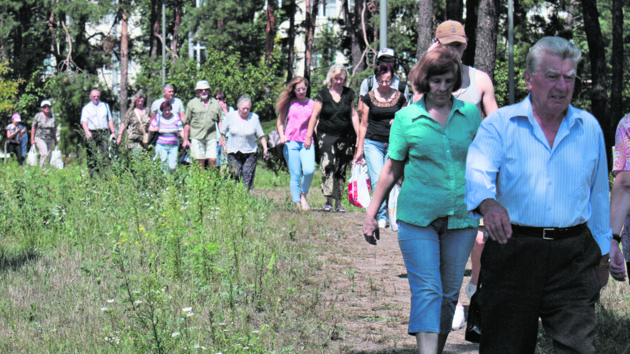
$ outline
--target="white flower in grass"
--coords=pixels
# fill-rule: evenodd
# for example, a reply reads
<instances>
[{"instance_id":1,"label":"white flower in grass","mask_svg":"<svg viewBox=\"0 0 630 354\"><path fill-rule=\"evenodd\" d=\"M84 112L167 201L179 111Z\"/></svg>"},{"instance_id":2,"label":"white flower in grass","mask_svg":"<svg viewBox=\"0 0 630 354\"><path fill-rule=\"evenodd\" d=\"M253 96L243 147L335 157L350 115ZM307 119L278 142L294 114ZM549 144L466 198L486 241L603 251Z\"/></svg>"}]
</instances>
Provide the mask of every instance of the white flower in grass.
<instances>
[{"instance_id":1,"label":"white flower in grass","mask_svg":"<svg viewBox=\"0 0 630 354\"><path fill-rule=\"evenodd\" d=\"M253 330L252 333L254 334L258 334L261 332L258 330Z\"/></svg>"},{"instance_id":2,"label":"white flower in grass","mask_svg":"<svg viewBox=\"0 0 630 354\"><path fill-rule=\"evenodd\" d=\"M172 335L173 339L174 338L180 335L180 333L178 332L173 332Z\"/></svg>"},{"instance_id":3,"label":"white flower in grass","mask_svg":"<svg viewBox=\"0 0 630 354\"><path fill-rule=\"evenodd\" d=\"M133 302L136 304L141 304L144 302L141 300L137 300Z\"/></svg>"},{"instance_id":4,"label":"white flower in grass","mask_svg":"<svg viewBox=\"0 0 630 354\"><path fill-rule=\"evenodd\" d=\"M186 307L182 308L182 311L186 313L192 311L192 307Z\"/></svg>"},{"instance_id":5,"label":"white flower in grass","mask_svg":"<svg viewBox=\"0 0 630 354\"><path fill-rule=\"evenodd\" d=\"M194 313L193 312L189 312L185 315L188 317L190 317L194 316Z\"/></svg>"},{"instance_id":6,"label":"white flower in grass","mask_svg":"<svg viewBox=\"0 0 630 354\"><path fill-rule=\"evenodd\" d=\"M112 303L116 300L114 299L108 299L107 301L108 303Z\"/></svg>"},{"instance_id":7,"label":"white flower in grass","mask_svg":"<svg viewBox=\"0 0 630 354\"><path fill-rule=\"evenodd\" d=\"M107 312L109 309L107 307L103 307L99 309L103 312Z\"/></svg>"}]
</instances>

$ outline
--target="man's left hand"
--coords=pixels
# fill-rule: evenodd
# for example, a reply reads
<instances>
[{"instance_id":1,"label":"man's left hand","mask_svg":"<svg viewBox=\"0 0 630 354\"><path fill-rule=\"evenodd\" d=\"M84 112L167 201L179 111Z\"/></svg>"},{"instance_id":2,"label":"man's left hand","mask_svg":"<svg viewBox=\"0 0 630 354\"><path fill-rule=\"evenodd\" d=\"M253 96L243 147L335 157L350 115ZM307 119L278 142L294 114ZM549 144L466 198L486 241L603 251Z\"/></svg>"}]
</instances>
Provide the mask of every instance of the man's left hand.
<instances>
[{"instance_id":1,"label":"man's left hand","mask_svg":"<svg viewBox=\"0 0 630 354\"><path fill-rule=\"evenodd\" d=\"M612 278L618 281L625 281L626 273L623 255L616 241L611 241L610 256L611 260L610 271Z\"/></svg>"}]
</instances>

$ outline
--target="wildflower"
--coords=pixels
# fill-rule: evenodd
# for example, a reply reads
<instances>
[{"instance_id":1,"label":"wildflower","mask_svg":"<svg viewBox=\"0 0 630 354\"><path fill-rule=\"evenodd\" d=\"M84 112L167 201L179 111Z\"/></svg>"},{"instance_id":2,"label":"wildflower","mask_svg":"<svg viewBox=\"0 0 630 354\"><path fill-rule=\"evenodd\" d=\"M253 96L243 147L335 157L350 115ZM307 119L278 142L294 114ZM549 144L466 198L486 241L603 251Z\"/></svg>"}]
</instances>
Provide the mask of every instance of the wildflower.
<instances>
[{"instance_id":1,"label":"wildflower","mask_svg":"<svg viewBox=\"0 0 630 354\"><path fill-rule=\"evenodd\" d=\"M180 335L180 333L178 332L173 332L172 335L173 339L174 338Z\"/></svg>"},{"instance_id":2,"label":"wildflower","mask_svg":"<svg viewBox=\"0 0 630 354\"><path fill-rule=\"evenodd\" d=\"M140 232L144 231L144 229L145 228L141 227L139 229Z\"/></svg>"},{"instance_id":3,"label":"wildflower","mask_svg":"<svg viewBox=\"0 0 630 354\"><path fill-rule=\"evenodd\" d=\"M166 217L166 215L164 214L162 214L162 217Z\"/></svg>"},{"instance_id":4,"label":"wildflower","mask_svg":"<svg viewBox=\"0 0 630 354\"><path fill-rule=\"evenodd\" d=\"M190 317L194 316L194 313L193 312L189 312L185 315L188 317Z\"/></svg>"},{"instance_id":5,"label":"wildflower","mask_svg":"<svg viewBox=\"0 0 630 354\"><path fill-rule=\"evenodd\" d=\"M249 350L249 347L244 347L241 349L245 350Z\"/></svg>"},{"instance_id":6,"label":"wildflower","mask_svg":"<svg viewBox=\"0 0 630 354\"><path fill-rule=\"evenodd\" d=\"M135 214L135 211L133 210L130 212L133 214Z\"/></svg>"},{"instance_id":7,"label":"wildflower","mask_svg":"<svg viewBox=\"0 0 630 354\"><path fill-rule=\"evenodd\" d=\"M258 334L261 332L258 330L253 330L252 333L254 334Z\"/></svg>"},{"instance_id":8,"label":"wildflower","mask_svg":"<svg viewBox=\"0 0 630 354\"><path fill-rule=\"evenodd\" d=\"M134 303L136 304L140 304L144 301L140 300L135 300Z\"/></svg>"},{"instance_id":9,"label":"wildflower","mask_svg":"<svg viewBox=\"0 0 630 354\"><path fill-rule=\"evenodd\" d=\"M186 313L187 312L188 312L192 311L192 307L184 307L186 308L182 308L182 311Z\"/></svg>"},{"instance_id":10,"label":"wildflower","mask_svg":"<svg viewBox=\"0 0 630 354\"><path fill-rule=\"evenodd\" d=\"M103 313L104 312L108 311L108 308L107 307L103 307L100 309Z\"/></svg>"},{"instance_id":11,"label":"wildflower","mask_svg":"<svg viewBox=\"0 0 630 354\"><path fill-rule=\"evenodd\" d=\"M116 300L114 299L108 299L107 301L108 303L112 303Z\"/></svg>"}]
</instances>

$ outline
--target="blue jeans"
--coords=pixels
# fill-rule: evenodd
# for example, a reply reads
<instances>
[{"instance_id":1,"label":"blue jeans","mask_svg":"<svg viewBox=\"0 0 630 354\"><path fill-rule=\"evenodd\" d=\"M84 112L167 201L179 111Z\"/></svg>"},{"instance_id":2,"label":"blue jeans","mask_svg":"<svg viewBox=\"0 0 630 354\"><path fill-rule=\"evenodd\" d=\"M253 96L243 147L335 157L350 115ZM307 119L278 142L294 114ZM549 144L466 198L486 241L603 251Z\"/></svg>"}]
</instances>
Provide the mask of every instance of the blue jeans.
<instances>
[{"instance_id":1,"label":"blue jeans","mask_svg":"<svg viewBox=\"0 0 630 354\"><path fill-rule=\"evenodd\" d=\"M224 155L223 154L223 146L220 146L218 142L217 141L217 166L220 166L224 163L226 159Z\"/></svg>"},{"instance_id":2,"label":"blue jeans","mask_svg":"<svg viewBox=\"0 0 630 354\"><path fill-rule=\"evenodd\" d=\"M364 139L364 156L367 163L371 184L372 191L374 191L377 185L378 179L387 157L389 143L380 142L368 139ZM377 213L376 218L378 220L387 220L387 197L381 205Z\"/></svg>"},{"instance_id":3,"label":"blue jeans","mask_svg":"<svg viewBox=\"0 0 630 354\"><path fill-rule=\"evenodd\" d=\"M303 142L287 141L284 147L283 152L288 165L291 177L290 182L290 188L293 202L295 203L300 202L300 193L307 194L310 188L313 179L315 167L315 148L305 149Z\"/></svg>"},{"instance_id":4,"label":"blue jeans","mask_svg":"<svg viewBox=\"0 0 630 354\"><path fill-rule=\"evenodd\" d=\"M168 172L167 167L171 172L175 170L177 166L178 152L178 144L161 144L157 143L155 148L156 152L156 159L158 156L163 163L162 168L165 174Z\"/></svg>"},{"instance_id":5,"label":"blue jeans","mask_svg":"<svg viewBox=\"0 0 630 354\"><path fill-rule=\"evenodd\" d=\"M404 260L407 271L411 294L411 308L408 333L412 335L419 332L430 332L444 334L450 333L455 309L457 303L467 261L476 238L477 228L453 229L447 229L448 217L442 217L435 220L425 228L399 221L398 241Z\"/></svg>"}]
</instances>

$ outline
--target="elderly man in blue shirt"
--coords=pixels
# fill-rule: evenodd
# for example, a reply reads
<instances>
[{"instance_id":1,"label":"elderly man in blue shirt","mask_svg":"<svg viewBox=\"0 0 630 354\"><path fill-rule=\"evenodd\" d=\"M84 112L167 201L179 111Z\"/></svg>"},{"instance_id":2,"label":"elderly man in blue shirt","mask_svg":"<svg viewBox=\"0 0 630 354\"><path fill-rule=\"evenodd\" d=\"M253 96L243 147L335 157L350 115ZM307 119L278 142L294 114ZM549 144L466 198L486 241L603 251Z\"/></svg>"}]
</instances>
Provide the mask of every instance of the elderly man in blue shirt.
<instances>
[{"instance_id":1,"label":"elderly man in blue shirt","mask_svg":"<svg viewBox=\"0 0 630 354\"><path fill-rule=\"evenodd\" d=\"M581 52L575 45L560 37L544 37L531 48L527 57L525 80L530 95L520 103L499 109L484 120L468 152L466 176L466 201L468 210L475 216L484 218L488 238L481 260L481 330L480 353L535 353L539 317L552 340L557 353L594 353L595 303L599 297L599 291L608 279L608 256L612 236L609 224L609 200L607 162L603 134L597 121L591 114L570 105Z\"/></svg>"}]
</instances>

